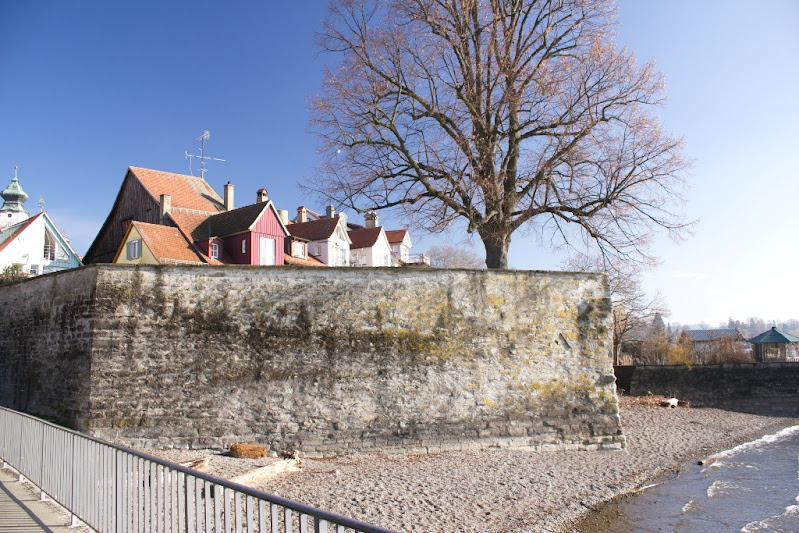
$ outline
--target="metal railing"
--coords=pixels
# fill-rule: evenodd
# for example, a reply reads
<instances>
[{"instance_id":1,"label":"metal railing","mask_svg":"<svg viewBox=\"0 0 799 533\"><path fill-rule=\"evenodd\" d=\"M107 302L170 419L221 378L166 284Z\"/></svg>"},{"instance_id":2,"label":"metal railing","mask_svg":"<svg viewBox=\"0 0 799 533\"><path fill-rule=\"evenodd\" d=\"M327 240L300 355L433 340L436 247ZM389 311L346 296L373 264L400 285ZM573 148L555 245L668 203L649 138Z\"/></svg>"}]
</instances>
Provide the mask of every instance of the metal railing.
<instances>
[{"instance_id":1,"label":"metal railing","mask_svg":"<svg viewBox=\"0 0 799 533\"><path fill-rule=\"evenodd\" d=\"M261 533L342 533L346 532L393 533L389 530L321 510L220 479L111 443L75 432L22 413L0 407L0 458L37 486L42 492L67 509L77 519L100 532L208 533L212 532Z\"/></svg>"},{"instance_id":2,"label":"metal railing","mask_svg":"<svg viewBox=\"0 0 799 533\"><path fill-rule=\"evenodd\" d=\"M408 264L421 264L430 265L430 257L426 254L413 254L408 256L407 260L405 262Z\"/></svg>"}]
</instances>

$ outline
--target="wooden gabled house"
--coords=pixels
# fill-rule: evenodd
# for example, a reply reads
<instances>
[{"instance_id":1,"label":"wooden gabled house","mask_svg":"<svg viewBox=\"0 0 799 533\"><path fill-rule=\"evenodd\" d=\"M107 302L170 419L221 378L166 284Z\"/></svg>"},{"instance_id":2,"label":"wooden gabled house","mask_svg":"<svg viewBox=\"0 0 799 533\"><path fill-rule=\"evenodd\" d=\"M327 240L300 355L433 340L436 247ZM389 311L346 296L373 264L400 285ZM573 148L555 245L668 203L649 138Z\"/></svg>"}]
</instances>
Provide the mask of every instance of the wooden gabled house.
<instances>
[{"instance_id":1,"label":"wooden gabled house","mask_svg":"<svg viewBox=\"0 0 799 533\"><path fill-rule=\"evenodd\" d=\"M224 200L201 178L130 166L110 213L86 255L86 262L145 262L187 264L221 264L284 265L284 242L288 232L272 202L267 197L266 189L258 190L256 203L236 209L233 205L233 184L225 185Z\"/></svg>"},{"instance_id":2,"label":"wooden gabled house","mask_svg":"<svg viewBox=\"0 0 799 533\"><path fill-rule=\"evenodd\" d=\"M129 167L113 206L107 218L84 257L84 264L113 262L131 222L135 221L158 225L180 225L175 223L175 216L185 215L183 222L187 224L183 232L191 226L225 210L224 200L202 178L136 167ZM167 213L173 214L170 218L165 217Z\"/></svg>"}]
</instances>

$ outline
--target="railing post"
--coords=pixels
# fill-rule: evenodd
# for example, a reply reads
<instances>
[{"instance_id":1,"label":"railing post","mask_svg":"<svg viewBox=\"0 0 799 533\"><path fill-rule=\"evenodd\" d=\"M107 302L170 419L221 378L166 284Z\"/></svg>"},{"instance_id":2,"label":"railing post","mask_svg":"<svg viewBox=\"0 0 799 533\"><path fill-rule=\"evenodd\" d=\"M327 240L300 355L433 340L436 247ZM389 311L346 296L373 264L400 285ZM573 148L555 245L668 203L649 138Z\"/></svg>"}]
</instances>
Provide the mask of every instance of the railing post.
<instances>
[{"instance_id":1,"label":"railing post","mask_svg":"<svg viewBox=\"0 0 799 533\"><path fill-rule=\"evenodd\" d=\"M71 521L72 527L77 527L76 518L77 518L74 513L75 505L75 487L76 465L76 438L73 433L71 436L71 458L70 465L71 463L70 488L70 498L71 500L69 508L71 516Z\"/></svg>"},{"instance_id":2,"label":"railing post","mask_svg":"<svg viewBox=\"0 0 799 533\"><path fill-rule=\"evenodd\" d=\"M19 425L18 423L19 431L18 442L19 446L18 457L19 465L17 465L18 473L18 482L21 483L23 482L24 478L22 470L22 465L24 462L23 457L23 424L21 419Z\"/></svg>"}]
</instances>

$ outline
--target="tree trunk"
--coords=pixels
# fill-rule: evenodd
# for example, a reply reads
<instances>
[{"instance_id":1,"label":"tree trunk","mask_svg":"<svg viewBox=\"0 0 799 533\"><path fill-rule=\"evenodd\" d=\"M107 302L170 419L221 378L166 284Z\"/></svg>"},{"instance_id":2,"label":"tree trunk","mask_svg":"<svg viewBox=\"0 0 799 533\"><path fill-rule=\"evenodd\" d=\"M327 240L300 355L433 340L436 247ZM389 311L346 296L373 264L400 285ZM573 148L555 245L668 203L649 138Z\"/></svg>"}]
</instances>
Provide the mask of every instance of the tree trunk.
<instances>
[{"instance_id":1,"label":"tree trunk","mask_svg":"<svg viewBox=\"0 0 799 533\"><path fill-rule=\"evenodd\" d=\"M495 233L493 232L489 235L481 236L486 252L486 266L490 269L508 269L507 255L510 242L510 237L509 233Z\"/></svg>"}]
</instances>

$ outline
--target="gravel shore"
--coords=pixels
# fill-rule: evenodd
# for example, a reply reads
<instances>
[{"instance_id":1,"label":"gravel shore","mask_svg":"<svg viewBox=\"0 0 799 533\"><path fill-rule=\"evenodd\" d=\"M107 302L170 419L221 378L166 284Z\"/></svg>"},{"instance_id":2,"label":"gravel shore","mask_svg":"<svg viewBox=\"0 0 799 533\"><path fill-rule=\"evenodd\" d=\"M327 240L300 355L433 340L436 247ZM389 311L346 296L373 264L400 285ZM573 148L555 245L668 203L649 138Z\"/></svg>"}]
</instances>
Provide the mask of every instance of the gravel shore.
<instances>
[{"instance_id":1,"label":"gravel shore","mask_svg":"<svg viewBox=\"0 0 799 533\"><path fill-rule=\"evenodd\" d=\"M601 504L619 495L631 492L653 479L676 469L683 463L701 458L791 425L799 425L799 418L754 414L711 408L666 408L638 405L623 400L621 410L622 423L627 440L627 450L622 452L593 452L583 451L537 452L509 449L445 453L417 456L354 455L325 459L302 459L302 471L283 474L258 482L254 488L398 531L417 532L556 532L575 529L575 518L583 516L582 528L587 531L610 519ZM236 459L214 454L205 472L229 480L277 459ZM213 454L208 451L144 450L169 460L180 462Z\"/></svg>"}]
</instances>

